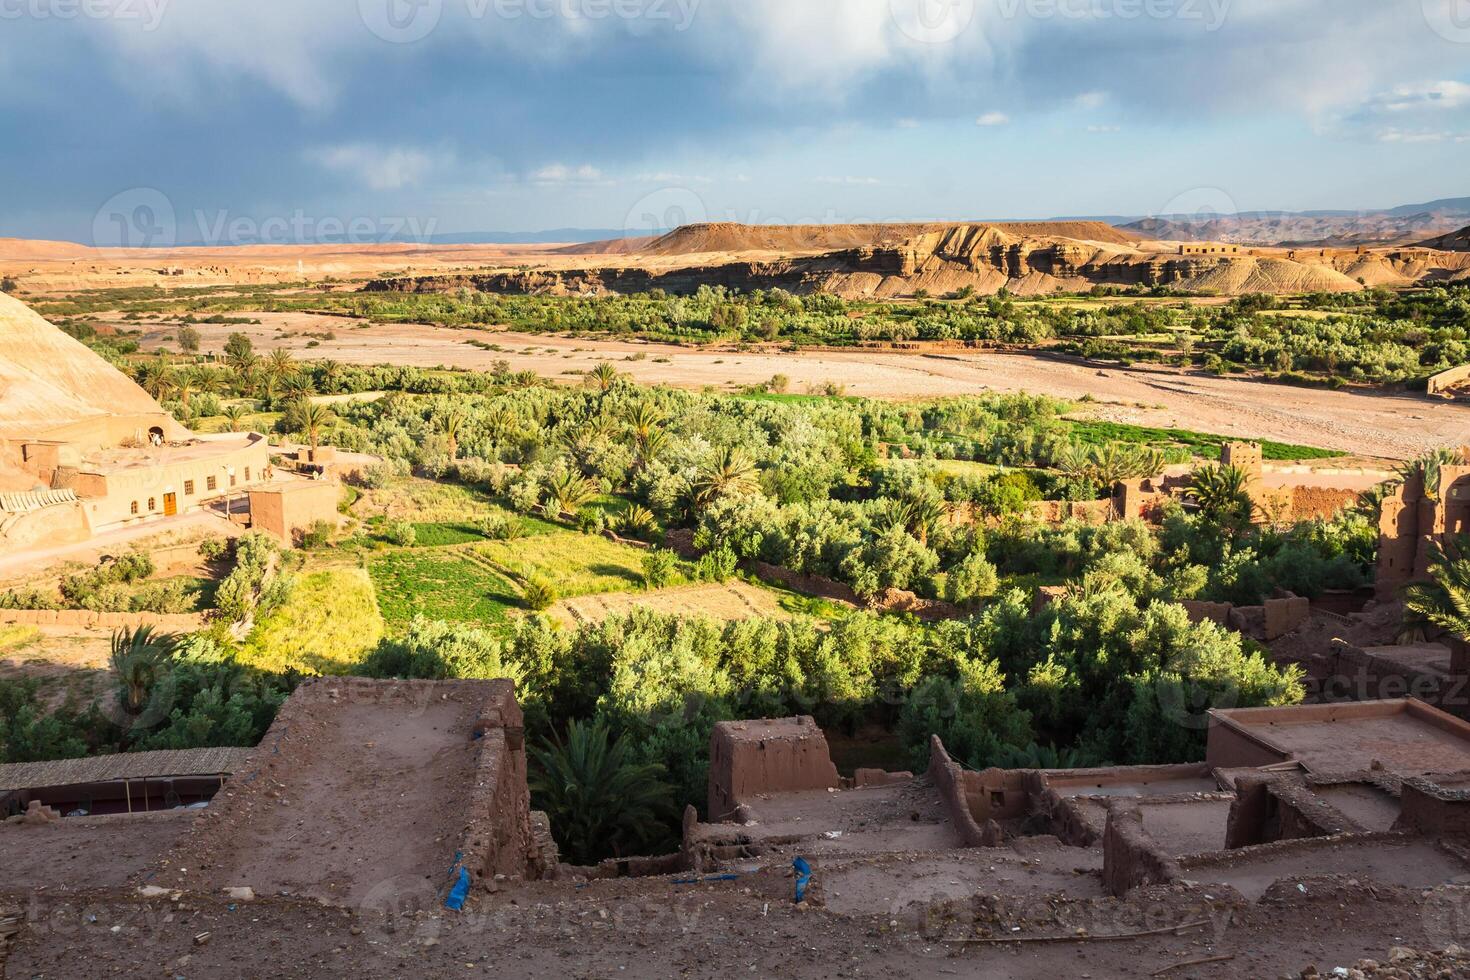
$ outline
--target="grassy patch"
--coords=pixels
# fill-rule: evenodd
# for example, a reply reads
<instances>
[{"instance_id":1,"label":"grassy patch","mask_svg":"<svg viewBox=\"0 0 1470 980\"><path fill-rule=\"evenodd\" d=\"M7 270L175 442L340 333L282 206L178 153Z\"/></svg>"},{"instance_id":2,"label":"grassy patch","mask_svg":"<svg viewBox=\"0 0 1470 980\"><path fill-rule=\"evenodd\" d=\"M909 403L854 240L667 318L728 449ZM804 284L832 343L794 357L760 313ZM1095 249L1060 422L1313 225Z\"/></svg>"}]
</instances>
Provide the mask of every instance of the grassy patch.
<instances>
[{"instance_id":1,"label":"grassy patch","mask_svg":"<svg viewBox=\"0 0 1470 980\"><path fill-rule=\"evenodd\" d=\"M30 645L40 638L40 632L36 627L19 625L0 625L0 654L7 654L19 651Z\"/></svg>"},{"instance_id":2,"label":"grassy patch","mask_svg":"<svg viewBox=\"0 0 1470 980\"><path fill-rule=\"evenodd\" d=\"M381 640L384 624L376 602L372 582L366 572L355 568L330 568L298 575L287 599L258 623L240 654L242 662L276 673L294 668L312 674L345 673Z\"/></svg>"},{"instance_id":3,"label":"grassy patch","mask_svg":"<svg viewBox=\"0 0 1470 980\"><path fill-rule=\"evenodd\" d=\"M1222 446L1227 442L1238 441L1233 437L1207 434L1181 429L1154 428L1099 420L1071 422L1074 435L1085 443L1123 442L1153 445L1162 448L1181 446L1187 448L1196 456L1218 458ZM1343 457L1342 452L1264 440L1252 440L1261 442L1264 458L1270 460L1299 460Z\"/></svg>"},{"instance_id":4,"label":"grassy patch","mask_svg":"<svg viewBox=\"0 0 1470 980\"><path fill-rule=\"evenodd\" d=\"M520 604L519 591L503 575L469 559L461 552L401 550L375 557L369 567L382 616L391 630L402 629L417 615L437 620L485 625L501 625L507 622L509 609Z\"/></svg>"},{"instance_id":5,"label":"grassy patch","mask_svg":"<svg viewBox=\"0 0 1470 980\"><path fill-rule=\"evenodd\" d=\"M463 553L466 557L522 583L534 577L543 577L553 584L561 598L626 590L642 584L642 564L645 551L600 537L571 532L540 535L528 541L492 542L469 546Z\"/></svg>"},{"instance_id":6,"label":"grassy patch","mask_svg":"<svg viewBox=\"0 0 1470 980\"><path fill-rule=\"evenodd\" d=\"M445 547L488 540L477 526L468 523L441 522L413 524L416 534L416 547Z\"/></svg>"}]
</instances>

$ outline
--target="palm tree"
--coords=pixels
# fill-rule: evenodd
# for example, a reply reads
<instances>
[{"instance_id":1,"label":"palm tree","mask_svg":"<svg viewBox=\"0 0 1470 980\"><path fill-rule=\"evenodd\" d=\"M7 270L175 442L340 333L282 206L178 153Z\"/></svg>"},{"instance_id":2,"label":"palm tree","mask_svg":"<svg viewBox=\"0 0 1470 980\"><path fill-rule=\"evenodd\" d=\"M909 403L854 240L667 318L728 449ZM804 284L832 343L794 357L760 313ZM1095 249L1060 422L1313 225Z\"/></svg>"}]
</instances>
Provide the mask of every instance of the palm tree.
<instances>
[{"instance_id":1,"label":"palm tree","mask_svg":"<svg viewBox=\"0 0 1470 980\"><path fill-rule=\"evenodd\" d=\"M1432 544L1429 582L1409 584L1404 590L1405 617L1405 633L1411 633L1433 627L1451 634L1460 641L1470 641L1470 560L1464 557L1469 540L1462 538L1447 549L1438 542Z\"/></svg>"},{"instance_id":2,"label":"palm tree","mask_svg":"<svg viewBox=\"0 0 1470 980\"><path fill-rule=\"evenodd\" d=\"M1255 510L1248 488L1248 479L1244 471L1235 466L1208 466L1196 470L1192 478L1192 486L1185 492L1199 505L1201 512L1228 532L1242 531L1250 522Z\"/></svg>"},{"instance_id":3,"label":"palm tree","mask_svg":"<svg viewBox=\"0 0 1470 980\"><path fill-rule=\"evenodd\" d=\"M250 374L258 368L260 363L258 356L248 349L239 348L232 350L227 349L226 358L227 365L241 377Z\"/></svg>"},{"instance_id":4,"label":"palm tree","mask_svg":"<svg viewBox=\"0 0 1470 980\"><path fill-rule=\"evenodd\" d=\"M123 629L114 633L111 639L110 664L125 692L126 711L131 715L139 715L146 705L152 688L166 663L178 646L180 638L175 634L155 633L153 627L144 625L135 629Z\"/></svg>"},{"instance_id":5,"label":"palm tree","mask_svg":"<svg viewBox=\"0 0 1470 980\"><path fill-rule=\"evenodd\" d=\"M316 394L314 383L309 375L299 372L293 372L285 377L282 383L283 391L288 398L294 401L301 401L308 400Z\"/></svg>"},{"instance_id":6,"label":"palm tree","mask_svg":"<svg viewBox=\"0 0 1470 980\"><path fill-rule=\"evenodd\" d=\"M245 428L245 422L250 413L241 405L230 405L223 410L222 415L226 421L229 431L235 433L243 432Z\"/></svg>"},{"instance_id":7,"label":"palm tree","mask_svg":"<svg viewBox=\"0 0 1470 980\"><path fill-rule=\"evenodd\" d=\"M629 415L627 421L635 440L641 444L644 440L664 422L665 416L662 410L652 401L643 401L634 406Z\"/></svg>"},{"instance_id":8,"label":"palm tree","mask_svg":"<svg viewBox=\"0 0 1470 980\"><path fill-rule=\"evenodd\" d=\"M298 368L289 351L282 348L278 348L269 354L265 364L265 371L278 382L283 382L289 377L297 372Z\"/></svg>"},{"instance_id":9,"label":"palm tree","mask_svg":"<svg viewBox=\"0 0 1470 980\"><path fill-rule=\"evenodd\" d=\"M672 789L663 781L665 767L658 763L636 763L625 740L612 741L606 723L600 719L590 723L572 721L568 726L565 739L555 738L530 751L538 770L530 781L536 807L546 812L558 834L558 843L573 864L591 865L605 856L620 856L635 852L651 840L650 829L658 827L673 807Z\"/></svg>"},{"instance_id":10,"label":"palm tree","mask_svg":"<svg viewBox=\"0 0 1470 980\"><path fill-rule=\"evenodd\" d=\"M621 376L611 362L603 361L598 363L588 375L588 379L604 396L615 386Z\"/></svg>"},{"instance_id":11,"label":"palm tree","mask_svg":"<svg viewBox=\"0 0 1470 980\"><path fill-rule=\"evenodd\" d=\"M647 435L640 440L638 445L637 464L638 469L645 469L654 462L667 446L669 438L666 429L656 428L649 431Z\"/></svg>"},{"instance_id":12,"label":"palm tree","mask_svg":"<svg viewBox=\"0 0 1470 980\"><path fill-rule=\"evenodd\" d=\"M294 429L307 437L308 443L313 453L319 448L321 431L335 421L335 416L328 407L308 400L296 403L291 412L291 416Z\"/></svg>"},{"instance_id":13,"label":"palm tree","mask_svg":"<svg viewBox=\"0 0 1470 980\"><path fill-rule=\"evenodd\" d=\"M597 494L597 488L593 483L574 471L562 469L548 479L546 487L550 500L560 514L564 516L572 515Z\"/></svg>"},{"instance_id":14,"label":"palm tree","mask_svg":"<svg viewBox=\"0 0 1470 980\"><path fill-rule=\"evenodd\" d=\"M185 369L174 373L172 378L173 392L187 411L191 396L197 391L198 373L192 369Z\"/></svg>"},{"instance_id":15,"label":"palm tree","mask_svg":"<svg viewBox=\"0 0 1470 980\"><path fill-rule=\"evenodd\" d=\"M755 463L742 447L725 447L718 451L711 462L696 477L693 484L694 500L697 505L706 506L726 496L750 494L758 488L758 470Z\"/></svg>"},{"instance_id":16,"label":"palm tree","mask_svg":"<svg viewBox=\"0 0 1470 980\"><path fill-rule=\"evenodd\" d=\"M157 401L162 401L174 390L175 384L172 370L165 359L161 358L144 363L139 369L137 377L138 383L145 391Z\"/></svg>"},{"instance_id":17,"label":"palm tree","mask_svg":"<svg viewBox=\"0 0 1470 980\"><path fill-rule=\"evenodd\" d=\"M329 393L336 393L341 385L341 378L343 370L342 365L335 361L328 359L317 363L318 373L323 390Z\"/></svg>"},{"instance_id":18,"label":"palm tree","mask_svg":"<svg viewBox=\"0 0 1470 980\"><path fill-rule=\"evenodd\" d=\"M451 461L457 460L459 452L459 438L467 423L467 417L463 411L457 408L452 407L441 414L435 415L435 424L440 433L445 437L447 450Z\"/></svg>"}]
</instances>

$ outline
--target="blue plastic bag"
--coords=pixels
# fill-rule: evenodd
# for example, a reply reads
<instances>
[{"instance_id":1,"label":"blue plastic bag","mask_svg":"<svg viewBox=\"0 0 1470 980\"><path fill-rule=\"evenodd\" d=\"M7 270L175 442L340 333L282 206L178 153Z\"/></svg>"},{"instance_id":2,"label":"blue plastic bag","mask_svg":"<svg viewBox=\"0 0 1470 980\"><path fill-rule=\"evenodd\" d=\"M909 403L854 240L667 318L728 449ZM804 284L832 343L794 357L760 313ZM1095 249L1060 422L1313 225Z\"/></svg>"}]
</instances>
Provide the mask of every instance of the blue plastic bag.
<instances>
[{"instance_id":1,"label":"blue plastic bag","mask_svg":"<svg viewBox=\"0 0 1470 980\"><path fill-rule=\"evenodd\" d=\"M793 862L793 867L796 873L795 902L799 904L804 900L805 894L812 877L812 868L805 858L797 857Z\"/></svg>"},{"instance_id":2,"label":"blue plastic bag","mask_svg":"<svg viewBox=\"0 0 1470 980\"><path fill-rule=\"evenodd\" d=\"M445 908L454 911L462 911L468 896L471 884L471 876L467 869L460 867L458 871L458 879L452 888L445 902Z\"/></svg>"}]
</instances>

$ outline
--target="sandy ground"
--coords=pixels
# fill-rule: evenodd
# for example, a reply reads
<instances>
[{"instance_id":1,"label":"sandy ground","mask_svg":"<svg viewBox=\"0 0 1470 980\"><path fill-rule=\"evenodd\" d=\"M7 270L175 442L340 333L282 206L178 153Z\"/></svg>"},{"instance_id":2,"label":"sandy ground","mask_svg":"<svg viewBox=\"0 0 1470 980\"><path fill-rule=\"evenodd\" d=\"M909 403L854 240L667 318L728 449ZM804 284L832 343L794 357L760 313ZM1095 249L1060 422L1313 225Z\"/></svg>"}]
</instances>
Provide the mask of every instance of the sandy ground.
<instances>
[{"instance_id":1,"label":"sandy ground","mask_svg":"<svg viewBox=\"0 0 1470 980\"><path fill-rule=\"evenodd\" d=\"M152 863L190 827L196 812L171 811L163 813L125 817L74 817L46 825L0 824L0 862L8 887L52 891L123 887L130 877Z\"/></svg>"},{"instance_id":2,"label":"sandy ground","mask_svg":"<svg viewBox=\"0 0 1470 980\"><path fill-rule=\"evenodd\" d=\"M1165 368L1100 368L1056 355L977 352L937 355L871 352L746 353L655 344L404 325L369 326L344 318L293 314L259 314L261 326L200 325L205 351L220 351L232 330L246 331L261 351L284 347L304 359L331 358L347 364L395 364L487 370L498 361L570 384L605 359L635 381L697 389L712 386L726 390L769 381L776 373L788 376L793 393L835 384L851 395L892 398L972 395L988 391L1048 394L1069 399L1093 398L1095 415L1111 420L1310 445L1398 460L1437 446L1470 443L1470 406L1411 396L1323 390L1181 372ZM309 337L281 335L285 333L330 332L336 336L308 349ZM163 346L173 332L161 328L147 339L145 347ZM483 350L469 342L497 344L502 350Z\"/></svg>"},{"instance_id":3,"label":"sandy ground","mask_svg":"<svg viewBox=\"0 0 1470 980\"><path fill-rule=\"evenodd\" d=\"M119 554L135 548L153 547L185 540L202 540L207 537L239 536L239 527L208 511L196 511L189 513L110 530L83 541L17 553L0 557L0 587L21 581L64 563L96 564L103 556Z\"/></svg>"},{"instance_id":4,"label":"sandy ground","mask_svg":"<svg viewBox=\"0 0 1470 980\"><path fill-rule=\"evenodd\" d=\"M332 713L331 724L312 734L300 765L264 793L265 804L234 826L233 846L225 853L213 853L206 877L218 889L248 884L261 895L283 893L308 896L340 904L370 905L379 897L397 900L424 890L433 893L425 868L448 873L464 822L472 786L476 747L469 737L474 708L447 700L411 712L385 710L377 704L345 704Z\"/></svg>"}]
</instances>

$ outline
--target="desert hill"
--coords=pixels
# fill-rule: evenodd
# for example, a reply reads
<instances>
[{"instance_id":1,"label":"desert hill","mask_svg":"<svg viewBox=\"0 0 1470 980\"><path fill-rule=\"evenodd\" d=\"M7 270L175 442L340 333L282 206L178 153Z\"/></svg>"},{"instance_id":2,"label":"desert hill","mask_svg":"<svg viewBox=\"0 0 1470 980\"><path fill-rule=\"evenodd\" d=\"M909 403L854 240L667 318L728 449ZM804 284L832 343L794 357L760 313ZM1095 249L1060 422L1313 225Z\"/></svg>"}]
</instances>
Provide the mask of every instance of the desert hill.
<instances>
[{"instance_id":1,"label":"desert hill","mask_svg":"<svg viewBox=\"0 0 1470 980\"><path fill-rule=\"evenodd\" d=\"M678 229L632 252L616 256L585 256L582 265L378 279L365 286L366 291L437 292L465 288L498 294L593 295L661 290L686 294L705 284L744 290L780 288L798 292L825 292L851 298L945 295L966 289L987 296L1004 289L1019 296L1088 291L1097 285L1160 287L1219 295L1357 290L1371 286L1408 286L1424 280L1457 281L1470 277L1470 253L1420 250L1241 248L1203 252L1176 241L1146 241L1100 222L1072 222L785 226L698 224Z\"/></svg>"},{"instance_id":2,"label":"desert hill","mask_svg":"<svg viewBox=\"0 0 1470 980\"><path fill-rule=\"evenodd\" d=\"M1461 227L1470 215L1470 199L1452 199L1382 211L1358 212L1311 212L1293 213L1249 212L1225 216L1203 217L1184 215L1162 215L1126 223L1122 227L1146 237L1169 241L1216 241L1262 246L1333 247L1407 244Z\"/></svg>"},{"instance_id":3,"label":"desert hill","mask_svg":"<svg viewBox=\"0 0 1470 980\"><path fill-rule=\"evenodd\" d=\"M1100 221L1063 222L906 223L811 225L749 225L734 223L702 223L683 226L656 239L639 250L643 254L666 256L692 254L757 252L793 253L824 252L867 247L895 247L921 236L942 235L955 228L992 228L1016 236L1068 238L1114 244L1129 244L1138 240L1138 236Z\"/></svg>"},{"instance_id":4,"label":"desert hill","mask_svg":"<svg viewBox=\"0 0 1470 980\"><path fill-rule=\"evenodd\" d=\"M1470 225L1448 234L1419 243L1419 247L1449 251L1457 251L1461 252L1470 251Z\"/></svg>"},{"instance_id":5,"label":"desert hill","mask_svg":"<svg viewBox=\"0 0 1470 980\"><path fill-rule=\"evenodd\" d=\"M0 440L37 437L74 424L111 418L157 417L162 425L167 417L162 408L138 385L84 345L70 337L15 298L0 293Z\"/></svg>"}]
</instances>

